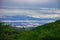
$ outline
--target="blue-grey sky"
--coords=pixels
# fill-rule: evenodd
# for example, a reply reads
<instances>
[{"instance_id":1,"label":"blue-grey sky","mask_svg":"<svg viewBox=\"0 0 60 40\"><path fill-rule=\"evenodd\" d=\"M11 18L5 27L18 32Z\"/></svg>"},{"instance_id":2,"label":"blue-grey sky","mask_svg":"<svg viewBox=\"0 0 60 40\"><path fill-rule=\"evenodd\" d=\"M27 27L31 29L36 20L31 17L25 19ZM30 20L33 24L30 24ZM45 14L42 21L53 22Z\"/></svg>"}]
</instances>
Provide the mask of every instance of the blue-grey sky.
<instances>
[{"instance_id":1,"label":"blue-grey sky","mask_svg":"<svg viewBox=\"0 0 60 40\"><path fill-rule=\"evenodd\" d=\"M2 5L1 3L2 7L7 8L33 8L31 9L35 8L39 8L41 7L48 8L59 8L59 6L60 0L2 0Z\"/></svg>"},{"instance_id":2,"label":"blue-grey sky","mask_svg":"<svg viewBox=\"0 0 60 40\"><path fill-rule=\"evenodd\" d=\"M57 17L58 16L59 18L60 12L59 6L60 0L3 0L0 2L1 6L1 10L0 8L1 12L1 15L15 15L13 14L17 15L20 14L21 15L25 15L39 18L42 17L46 17L44 16L45 14L47 18L48 17L52 16L50 17Z\"/></svg>"},{"instance_id":3,"label":"blue-grey sky","mask_svg":"<svg viewBox=\"0 0 60 40\"><path fill-rule=\"evenodd\" d=\"M60 12L59 5L60 1L58 0L3 0L0 2L1 4L1 9L0 10L1 10L0 14L3 15L24 15L33 17L40 18L47 17L45 18L52 17L60 17ZM47 16L44 16L45 15Z\"/></svg>"}]
</instances>

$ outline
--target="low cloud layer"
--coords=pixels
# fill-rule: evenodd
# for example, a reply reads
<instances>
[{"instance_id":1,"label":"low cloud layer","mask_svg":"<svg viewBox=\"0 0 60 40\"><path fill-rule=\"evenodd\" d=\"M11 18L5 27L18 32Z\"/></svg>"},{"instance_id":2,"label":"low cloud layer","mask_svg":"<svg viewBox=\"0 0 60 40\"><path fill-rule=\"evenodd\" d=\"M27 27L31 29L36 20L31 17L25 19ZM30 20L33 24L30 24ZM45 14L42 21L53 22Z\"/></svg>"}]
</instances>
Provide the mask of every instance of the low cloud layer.
<instances>
[{"instance_id":1,"label":"low cloud layer","mask_svg":"<svg viewBox=\"0 0 60 40\"><path fill-rule=\"evenodd\" d=\"M45 8L41 8L40 10L29 10L17 9L0 9L1 10L0 14L1 16L6 15L12 16L15 15L24 15L36 18L51 18L60 17L60 9L55 9L51 8L53 9L47 8L49 9ZM46 13L45 14L45 12L46 12Z\"/></svg>"}]
</instances>

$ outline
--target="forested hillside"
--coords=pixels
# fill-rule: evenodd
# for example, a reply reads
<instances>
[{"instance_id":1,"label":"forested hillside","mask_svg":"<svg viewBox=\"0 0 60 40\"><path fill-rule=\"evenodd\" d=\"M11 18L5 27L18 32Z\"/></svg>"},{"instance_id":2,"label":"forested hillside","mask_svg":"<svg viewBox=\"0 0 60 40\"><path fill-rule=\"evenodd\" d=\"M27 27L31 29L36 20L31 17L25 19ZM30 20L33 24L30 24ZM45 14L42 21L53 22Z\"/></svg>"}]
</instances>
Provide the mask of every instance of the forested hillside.
<instances>
[{"instance_id":1,"label":"forested hillside","mask_svg":"<svg viewBox=\"0 0 60 40\"><path fill-rule=\"evenodd\" d=\"M50 23L49 23L39 26L36 27L31 30L24 30L24 28L23 28L18 31L19 30L15 30L11 27L13 26L7 25L3 24L5 23L0 22L0 40L60 40L60 20L57 20L57 21Z\"/></svg>"}]
</instances>

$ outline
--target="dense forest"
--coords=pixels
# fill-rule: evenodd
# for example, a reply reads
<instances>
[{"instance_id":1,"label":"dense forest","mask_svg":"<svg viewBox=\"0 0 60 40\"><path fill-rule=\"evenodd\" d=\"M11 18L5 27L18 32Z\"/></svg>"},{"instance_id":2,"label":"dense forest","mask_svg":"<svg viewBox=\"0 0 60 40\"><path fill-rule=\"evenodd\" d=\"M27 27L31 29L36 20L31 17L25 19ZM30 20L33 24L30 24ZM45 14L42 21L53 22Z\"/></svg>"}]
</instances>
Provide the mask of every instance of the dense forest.
<instances>
[{"instance_id":1,"label":"dense forest","mask_svg":"<svg viewBox=\"0 0 60 40\"><path fill-rule=\"evenodd\" d=\"M31 30L25 30L25 28L21 28L20 30L16 30L10 25L6 25L2 22L0 22L0 40L60 40L60 20L57 20L57 21L50 23L49 23L39 26L36 27Z\"/></svg>"}]
</instances>

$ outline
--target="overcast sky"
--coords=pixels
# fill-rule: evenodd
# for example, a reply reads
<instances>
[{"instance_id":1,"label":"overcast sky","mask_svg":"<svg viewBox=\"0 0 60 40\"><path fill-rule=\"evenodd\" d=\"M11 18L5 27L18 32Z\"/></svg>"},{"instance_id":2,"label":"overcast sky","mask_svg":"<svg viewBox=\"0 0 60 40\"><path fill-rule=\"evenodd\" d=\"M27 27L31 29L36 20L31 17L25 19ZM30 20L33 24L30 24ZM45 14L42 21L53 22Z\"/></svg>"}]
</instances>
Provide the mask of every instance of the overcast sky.
<instances>
[{"instance_id":1,"label":"overcast sky","mask_svg":"<svg viewBox=\"0 0 60 40\"><path fill-rule=\"evenodd\" d=\"M60 0L2 0L0 3L3 3L1 5L6 8L8 7L9 8L35 8L33 7L37 8L40 7L38 8L42 7L55 8L59 8L59 6Z\"/></svg>"},{"instance_id":2,"label":"overcast sky","mask_svg":"<svg viewBox=\"0 0 60 40\"><path fill-rule=\"evenodd\" d=\"M56 17L60 17L60 11L59 6L60 0L2 0L0 3L2 8L0 10L1 10L0 14L2 14L0 16L4 15L8 15L12 16L13 15L24 15L33 17L37 18L41 18L45 17L46 18L51 17L52 18ZM44 16L45 15L47 16Z\"/></svg>"}]
</instances>

